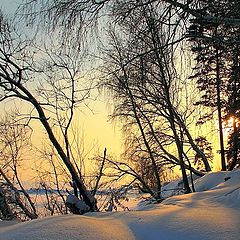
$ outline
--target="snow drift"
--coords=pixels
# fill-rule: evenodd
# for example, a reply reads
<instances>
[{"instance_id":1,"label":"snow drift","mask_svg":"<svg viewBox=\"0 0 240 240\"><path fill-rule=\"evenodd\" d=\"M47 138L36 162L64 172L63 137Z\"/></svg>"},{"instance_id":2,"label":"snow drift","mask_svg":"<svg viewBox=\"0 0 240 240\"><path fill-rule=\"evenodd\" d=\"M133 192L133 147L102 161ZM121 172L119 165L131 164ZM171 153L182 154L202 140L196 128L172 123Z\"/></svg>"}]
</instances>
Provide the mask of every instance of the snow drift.
<instances>
[{"instance_id":1,"label":"snow drift","mask_svg":"<svg viewBox=\"0 0 240 240\"><path fill-rule=\"evenodd\" d=\"M160 204L146 204L136 211L108 213L89 213L85 216L71 215L52 217L14 225L12 226L3 226L4 222L0 222L0 240L27 240L31 239L38 240L61 240L72 239L70 240L101 239L120 239L125 240L129 239L148 240L204 240L235 240L239 239L240 233L240 170L236 170L232 172L224 172L210 173L195 181L195 187L198 192L186 195L181 195L168 198Z\"/></svg>"}]
</instances>

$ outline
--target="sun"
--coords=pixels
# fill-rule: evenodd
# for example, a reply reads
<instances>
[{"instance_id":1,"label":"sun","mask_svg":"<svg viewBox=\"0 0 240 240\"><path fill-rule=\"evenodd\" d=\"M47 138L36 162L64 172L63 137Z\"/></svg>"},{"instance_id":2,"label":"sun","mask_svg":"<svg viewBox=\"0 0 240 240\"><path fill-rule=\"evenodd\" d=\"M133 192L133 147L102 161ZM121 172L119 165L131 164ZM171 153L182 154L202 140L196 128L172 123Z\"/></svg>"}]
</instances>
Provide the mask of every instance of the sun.
<instances>
[{"instance_id":1,"label":"sun","mask_svg":"<svg viewBox=\"0 0 240 240\"><path fill-rule=\"evenodd\" d=\"M232 116L230 117L223 122L223 126L224 130L225 131L229 132L230 131L234 128L235 130L235 128L239 128L240 126L240 119L234 116Z\"/></svg>"}]
</instances>

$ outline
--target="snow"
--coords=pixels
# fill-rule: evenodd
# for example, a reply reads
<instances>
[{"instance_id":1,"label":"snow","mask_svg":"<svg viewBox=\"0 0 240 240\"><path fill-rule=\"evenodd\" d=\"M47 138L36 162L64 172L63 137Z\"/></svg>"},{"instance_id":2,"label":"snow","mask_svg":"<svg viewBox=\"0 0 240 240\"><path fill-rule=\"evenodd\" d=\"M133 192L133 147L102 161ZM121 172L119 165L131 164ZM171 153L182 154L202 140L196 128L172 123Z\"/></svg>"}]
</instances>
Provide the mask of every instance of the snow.
<instances>
[{"instance_id":1,"label":"snow","mask_svg":"<svg viewBox=\"0 0 240 240\"><path fill-rule=\"evenodd\" d=\"M83 216L77 215L70 215L50 217L25 223L19 223L12 226L3 226L3 221L0 222L0 240L23 240L27 239L42 240L64 240L69 239L73 240L98 239L120 239L125 240L129 239L146 240L227 240L235 240L240 239L240 170L236 170L232 172L224 172L210 173L196 180L195 185L197 192L185 195L180 195L171 197L165 200L160 204L146 204L142 203L137 211L97 213L89 213ZM170 188L175 184L171 183Z\"/></svg>"},{"instance_id":2,"label":"snow","mask_svg":"<svg viewBox=\"0 0 240 240\"><path fill-rule=\"evenodd\" d=\"M68 195L66 200L66 204L73 213L81 213L79 214L85 213L90 210L89 206L85 204L85 202L81 200L79 200L76 196L72 195Z\"/></svg>"},{"instance_id":3,"label":"snow","mask_svg":"<svg viewBox=\"0 0 240 240\"><path fill-rule=\"evenodd\" d=\"M94 217L90 217L75 215L64 215L66 216L50 217L44 219L36 220L26 223L21 223L11 227L8 227L5 231L1 231L0 240L30 240L28 239L36 240L59 240L63 239L65 240L69 239L69 240L92 239L106 240L119 239L134 239L128 229L124 224L117 220L111 219L98 219Z\"/></svg>"}]
</instances>

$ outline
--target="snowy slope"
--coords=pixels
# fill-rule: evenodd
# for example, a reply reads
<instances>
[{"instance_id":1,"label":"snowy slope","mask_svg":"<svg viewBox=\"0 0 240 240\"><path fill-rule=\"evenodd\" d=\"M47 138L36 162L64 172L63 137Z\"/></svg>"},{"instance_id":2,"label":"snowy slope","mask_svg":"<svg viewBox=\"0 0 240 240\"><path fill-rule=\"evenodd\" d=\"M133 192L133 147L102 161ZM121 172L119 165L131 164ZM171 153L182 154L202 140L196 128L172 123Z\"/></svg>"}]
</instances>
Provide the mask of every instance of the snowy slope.
<instances>
[{"instance_id":1,"label":"snowy slope","mask_svg":"<svg viewBox=\"0 0 240 240\"><path fill-rule=\"evenodd\" d=\"M30 222L26 223L21 223L14 226L9 227L5 230L0 231L0 239L4 240L58 240L64 239L65 240L76 240L87 239L92 240L96 239L101 240L110 240L114 239L118 240L129 239L134 239L133 236L126 225L117 220L111 219L106 219L102 220L95 217L89 217L73 215L68 215L64 216L50 217L44 219L38 220L34 220Z\"/></svg>"},{"instance_id":2,"label":"snowy slope","mask_svg":"<svg viewBox=\"0 0 240 240\"><path fill-rule=\"evenodd\" d=\"M210 173L195 181L196 188L198 192L186 195L175 196L167 199L160 204L152 204L144 206L141 210L137 211L108 213L90 213L84 216L69 215L65 216L52 217L0 228L0 240L27 240L31 239L36 240L60 240L75 239L82 240L89 239L93 240L98 239L120 239L125 240L129 239L148 240L208 240L212 239L217 240L240 240L240 170L229 172Z\"/></svg>"}]
</instances>

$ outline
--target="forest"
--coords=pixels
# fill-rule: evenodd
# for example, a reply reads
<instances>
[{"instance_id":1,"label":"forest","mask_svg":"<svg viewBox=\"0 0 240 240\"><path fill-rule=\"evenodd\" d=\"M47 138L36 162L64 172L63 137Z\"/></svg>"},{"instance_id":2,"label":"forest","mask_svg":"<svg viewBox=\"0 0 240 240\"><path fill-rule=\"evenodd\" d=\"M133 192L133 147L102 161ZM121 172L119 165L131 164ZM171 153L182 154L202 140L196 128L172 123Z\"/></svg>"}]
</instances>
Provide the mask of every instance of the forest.
<instances>
[{"instance_id":1,"label":"forest","mask_svg":"<svg viewBox=\"0 0 240 240\"><path fill-rule=\"evenodd\" d=\"M238 0L91 0L22 0L11 18L3 8L0 12L0 200L0 219L5 220L19 219L24 221L52 215L75 214L84 214L88 212L112 211L122 207L127 191L136 190L147 195L159 204L166 198L164 185L178 178L179 183L177 194L186 195L196 191L194 181L214 170L231 172L240 167L240 5ZM106 148L93 153L84 146L84 140L79 131L79 113L90 106L101 94L111 106L110 121L120 124L123 136L123 152L118 158ZM35 180L29 188L22 178L25 172L34 165L31 161L34 157L41 167L35 170ZM44 197L44 214L38 207L36 197L32 197L31 191L36 195L41 193ZM42 142L34 134L41 130L44 142L36 146L36 142Z\"/></svg>"}]
</instances>

